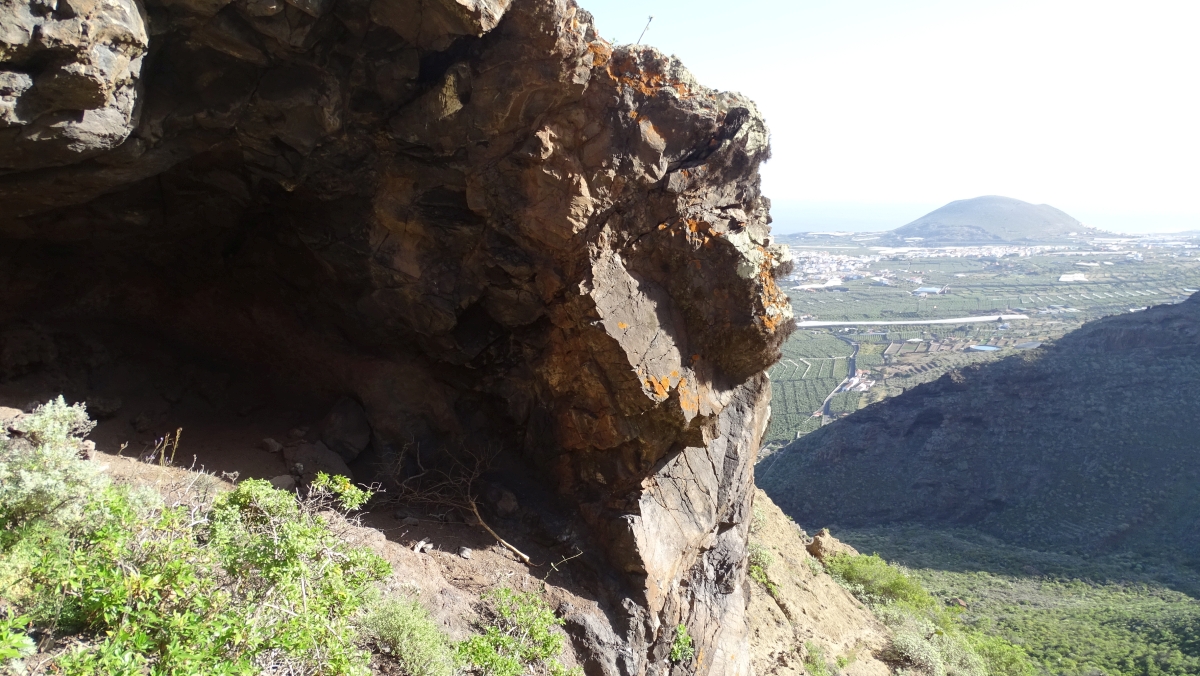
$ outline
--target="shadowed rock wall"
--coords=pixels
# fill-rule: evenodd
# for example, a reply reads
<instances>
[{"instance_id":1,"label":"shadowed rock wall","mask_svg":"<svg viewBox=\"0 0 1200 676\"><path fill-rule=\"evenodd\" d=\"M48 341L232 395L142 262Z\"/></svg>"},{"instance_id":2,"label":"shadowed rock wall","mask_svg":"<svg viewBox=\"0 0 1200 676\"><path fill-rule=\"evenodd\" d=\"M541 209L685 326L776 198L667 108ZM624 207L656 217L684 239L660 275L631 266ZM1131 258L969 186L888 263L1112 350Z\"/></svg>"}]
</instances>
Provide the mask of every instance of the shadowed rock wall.
<instances>
[{"instance_id":1,"label":"shadowed rock wall","mask_svg":"<svg viewBox=\"0 0 1200 676\"><path fill-rule=\"evenodd\" d=\"M297 387L360 400L380 442L350 465L362 479L413 440L426 452L452 443L501 444L547 480L624 582L609 593L614 626L582 632L593 651L590 673L664 673L675 625L687 623L698 647L697 674L747 674L745 546L753 462L769 410L768 367L793 323L787 297L774 286L787 252L772 246L756 168L769 155L767 130L752 101L701 87L676 60L644 47L613 48L595 33L590 15L565 0L149 0L5 0L0 18L0 324L104 318L163 335Z\"/></svg>"}]
</instances>

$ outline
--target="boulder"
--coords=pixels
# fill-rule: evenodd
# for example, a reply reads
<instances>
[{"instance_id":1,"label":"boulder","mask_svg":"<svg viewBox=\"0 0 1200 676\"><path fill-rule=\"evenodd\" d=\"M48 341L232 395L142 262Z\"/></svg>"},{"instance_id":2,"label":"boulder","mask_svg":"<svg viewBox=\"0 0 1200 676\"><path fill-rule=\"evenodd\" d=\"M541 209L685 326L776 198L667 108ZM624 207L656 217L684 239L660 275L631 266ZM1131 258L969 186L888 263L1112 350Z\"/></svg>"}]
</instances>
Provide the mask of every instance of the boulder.
<instances>
[{"instance_id":1,"label":"boulder","mask_svg":"<svg viewBox=\"0 0 1200 676\"><path fill-rule=\"evenodd\" d=\"M291 491L295 489L297 485L296 477L292 475L281 475L270 479L270 482L276 489L286 491Z\"/></svg>"},{"instance_id":2,"label":"boulder","mask_svg":"<svg viewBox=\"0 0 1200 676\"><path fill-rule=\"evenodd\" d=\"M283 455L288 467L306 483L313 481L318 473L323 472L330 475L338 475L345 476L353 480L353 474L339 455L333 452L320 441L313 444L303 444L283 449Z\"/></svg>"},{"instance_id":3,"label":"boulder","mask_svg":"<svg viewBox=\"0 0 1200 676\"><path fill-rule=\"evenodd\" d=\"M325 445L339 455L347 463L352 462L370 444L372 429L365 412L359 403L350 398L343 396L331 409L321 424L321 438Z\"/></svg>"},{"instance_id":4,"label":"boulder","mask_svg":"<svg viewBox=\"0 0 1200 676\"><path fill-rule=\"evenodd\" d=\"M822 528L813 538L811 543L806 545L807 552L822 562L833 556L842 555L860 555L855 548L836 539L827 528Z\"/></svg>"}]
</instances>

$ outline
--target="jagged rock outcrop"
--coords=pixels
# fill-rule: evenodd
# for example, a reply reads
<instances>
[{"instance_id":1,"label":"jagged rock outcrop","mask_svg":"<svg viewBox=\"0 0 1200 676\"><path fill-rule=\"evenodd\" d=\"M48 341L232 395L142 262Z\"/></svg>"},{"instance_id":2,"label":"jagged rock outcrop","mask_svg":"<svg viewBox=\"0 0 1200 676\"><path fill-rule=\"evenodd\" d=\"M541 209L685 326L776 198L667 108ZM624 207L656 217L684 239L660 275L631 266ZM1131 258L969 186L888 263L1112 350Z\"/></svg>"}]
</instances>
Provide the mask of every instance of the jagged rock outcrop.
<instances>
[{"instance_id":1,"label":"jagged rock outcrop","mask_svg":"<svg viewBox=\"0 0 1200 676\"><path fill-rule=\"evenodd\" d=\"M1200 527L1200 485L1195 460L1200 443L1193 424L1200 419L1200 401L1193 394L1200 386L1200 293L1182 303L1096 320L1041 349L1024 352L999 362L963 369L861 410L796 441L759 463L757 481L788 513L805 525L873 526L901 522L971 525L1010 542L1043 549L1074 552L1127 551L1192 560L1200 553L1200 541L1180 535Z\"/></svg>"},{"instance_id":2,"label":"jagged rock outcrop","mask_svg":"<svg viewBox=\"0 0 1200 676\"><path fill-rule=\"evenodd\" d=\"M0 9L0 324L12 346L12 371L37 367L22 343L33 321L81 326L97 320L165 336L216 360L266 372L291 387L355 399L373 428L369 439L333 449L363 478L395 460L406 443L427 455L454 444L502 447L551 485L589 550L602 552L620 584L605 590L612 627L579 629L579 636L598 636L589 673L664 673L675 625L686 622L702 657L688 673L747 674L745 565L746 517L758 440L768 417L769 388L763 374L792 325L788 298L774 286L787 252L772 245L756 168L768 155L767 129L751 101L697 84L679 62L645 47L614 48L596 34L590 15L566 0L88 0L7 0Z\"/></svg>"}]
</instances>

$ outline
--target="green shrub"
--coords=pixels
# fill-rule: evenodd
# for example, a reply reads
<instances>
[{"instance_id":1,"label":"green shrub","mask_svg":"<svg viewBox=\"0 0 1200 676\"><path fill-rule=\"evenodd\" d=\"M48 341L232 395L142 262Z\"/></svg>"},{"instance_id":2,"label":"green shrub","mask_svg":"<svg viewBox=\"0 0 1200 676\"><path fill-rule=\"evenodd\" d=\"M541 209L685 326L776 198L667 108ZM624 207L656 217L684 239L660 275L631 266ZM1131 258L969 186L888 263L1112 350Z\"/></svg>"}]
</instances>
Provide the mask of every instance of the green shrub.
<instances>
[{"instance_id":1,"label":"green shrub","mask_svg":"<svg viewBox=\"0 0 1200 676\"><path fill-rule=\"evenodd\" d=\"M107 482L92 463L79 461L79 440L95 426L88 419L83 405L68 406L61 396L36 409L16 423L20 436L10 439L0 428L0 528L11 530L37 518L64 524L70 523L80 518L86 498L102 490Z\"/></svg>"},{"instance_id":2,"label":"green shrub","mask_svg":"<svg viewBox=\"0 0 1200 676\"><path fill-rule=\"evenodd\" d=\"M755 507L752 513L752 518L749 530L750 535L758 534L766 525L767 517L761 508Z\"/></svg>"},{"instance_id":3,"label":"green shrub","mask_svg":"<svg viewBox=\"0 0 1200 676\"><path fill-rule=\"evenodd\" d=\"M376 643L396 660L405 672L411 676L453 676L455 667L455 652L450 642L430 616L427 610L416 601L408 599L389 599L372 606L358 623Z\"/></svg>"},{"instance_id":4,"label":"green shrub","mask_svg":"<svg viewBox=\"0 0 1200 676\"><path fill-rule=\"evenodd\" d=\"M542 599L533 593L517 592L504 586L486 593L482 597L486 603L490 620L483 628L485 633L473 636L457 646L456 652L463 665L472 672L486 676L519 676L530 673L547 673L554 676L583 673L578 669L566 670L557 659L564 645L565 637L558 629L563 623Z\"/></svg>"},{"instance_id":5,"label":"green shrub","mask_svg":"<svg viewBox=\"0 0 1200 676\"><path fill-rule=\"evenodd\" d=\"M5 536L0 549L0 579L6 598L43 630L60 636L76 634L75 648L57 658L55 666L60 674L135 673L186 675L273 673L368 675L368 656L356 644L358 636L349 619L360 609L374 583L390 573L389 565L373 553L346 545L341 519L327 515L330 507L359 507L370 495L338 479L324 478L303 502L261 480L248 480L215 499L195 481L176 495L180 502L168 505L152 490L110 485L77 455L78 436L91 428L81 407L67 407L60 398L21 421L21 438L4 441L0 465ZM0 646L21 648L10 624L1 631Z\"/></svg>"},{"instance_id":6,"label":"green shrub","mask_svg":"<svg viewBox=\"0 0 1200 676\"><path fill-rule=\"evenodd\" d=\"M768 575L768 570L773 562L773 558L769 550L760 544L751 542L748 548L748 570L750 578L760 584L774 597L778 592L778 588Z\"/></svg>"},{"instance_id":7,"label":"green shrub","mask_svg":"<svg viewBox=\"0 0 1200 676\"><path fill-rule=\"evenodd\" d=\"M825 655L823 647L816 643L811 641L806 641L804 645L805 649L805 654L803 660L805 671L811 676L832 676L835 671L831 669Z\"/></svg>"},{"instance_id":8,"label":"green shrub","mask_svg":"<svg viewBox=\"0 0 1200 676\"><path fill-rule=\"evenodd\" d=\"M1033 669L1023 650L1000 637L987 637L962 625L957 610L944 607L913 577L900 567L889 564L877 555L837 555L826 560L828 570L838 582L871 607L879 618L893 631L887 654L888 659L933 676L1032 676Z\"/></svg>"},{"instance_id":9,"label":"green shrub","mask_svg":"<svg viewBox=\"0 0 1200 676\"><path fill-rule=\"evenodd\" d=\"M36 653L36 645L26 632L30 622L27 617L14 617L10 615L5 619L0 619L0 672L10 671L14 673L21 673L24 671L16 664L23 658Z\"/></svg>"},{"instance_id":10,"label":"green shrub","mask_svg":"<svg viewBox=\"0 0 1200 676\"><path fill-rule=\"evenodd\" d=\"M870 604L898 603L914 609L928 609L936 606L937 602L918 582L897 566L889 564L877 555L853 555L841 554L829 558L825 563L826 568L836 580L866 602Z\"/></svg>"},{"instance_id":11,"label":"green shrub","mask_svg":"<svg viewBox=\"0 0 1200 676\"><path fill-rule=\"evenodd\" d=\"M1000 637L980 634L974 634L969 637L970 645L986 664L988 676L1033 676L1036 672L1025 650Z\"/></svg>"},{"instance_id":12,"label":"green shrub","mask_svg":"<svg viewBox=\"0 0 1200 676\"><path fill-rule=\"evenodd\" d=\"M906 607L895 605L881 608L877 614L893 633L886 655L890 660L914 667L932 676L988 676L989 672L983 659L975 653L966 634L952 624L938 623L945 618L929 613L917 613Z\"/></svg>"},{"instance_id":13,"label":"green shrub","mask_svg":"<svg viewBox=\"0 0 1200 676\"><path fill-rule=\"evenodd\" d=\"M347 477L339 475L332 476L320 471L309 487L309 499L328 502L344 510L349 511L360 509L372 497L372 492L353 485Z\"/></svg>"},{"instance_id":14,"label":"green shrub","mask_svg":"<svg viewBox=\"0 0 1200 676\"><path fill-rule=\"evenodd\" d=\"M677 628L675 636L673 640L669 656L671 663L684 663L689 662L695 657L695 650L692 637L690 635L686 624L680 623Z\"/></svg>"},{"instance_id":15,"label":"green shrub","mask_svg":"<svg viewBox=\"0 0 1200 676\"><path fill-rule=\"evenodd\" d=\"M826 572L826 569L816 557L807 554L804 559L806 566L813 575L816 576Z\"/></svg>"}]
</instances>

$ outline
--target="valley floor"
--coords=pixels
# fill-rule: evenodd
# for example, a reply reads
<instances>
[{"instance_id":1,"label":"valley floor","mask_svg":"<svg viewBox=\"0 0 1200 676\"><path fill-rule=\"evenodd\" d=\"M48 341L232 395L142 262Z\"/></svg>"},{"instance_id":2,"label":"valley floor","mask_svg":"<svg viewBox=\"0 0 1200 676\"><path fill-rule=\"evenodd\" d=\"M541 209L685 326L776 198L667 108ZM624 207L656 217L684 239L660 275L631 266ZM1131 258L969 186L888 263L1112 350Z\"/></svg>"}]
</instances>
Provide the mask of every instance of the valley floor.
<instances>
[{"instance_id":1,"label":"valley floor","mask_svg":"<svg viewBox=\"0 0 1200 676\"><path fill-rule=\"evenodd\" d=\"M1132 555L1094 556L1042 552L1009 545L969 529L937 529L924 526L893 526L885 528L838 530L838 536L865 553L870 551L904 566L938 598L965 603L964 621L1023 647L1044 674L1068 676L1192 676L1200 672L1200 572L1179 563L1165 562Z\"/></svg>"}]
</instances>

